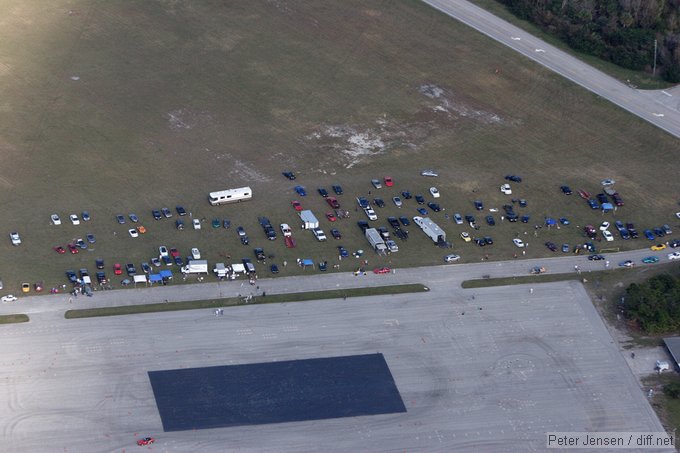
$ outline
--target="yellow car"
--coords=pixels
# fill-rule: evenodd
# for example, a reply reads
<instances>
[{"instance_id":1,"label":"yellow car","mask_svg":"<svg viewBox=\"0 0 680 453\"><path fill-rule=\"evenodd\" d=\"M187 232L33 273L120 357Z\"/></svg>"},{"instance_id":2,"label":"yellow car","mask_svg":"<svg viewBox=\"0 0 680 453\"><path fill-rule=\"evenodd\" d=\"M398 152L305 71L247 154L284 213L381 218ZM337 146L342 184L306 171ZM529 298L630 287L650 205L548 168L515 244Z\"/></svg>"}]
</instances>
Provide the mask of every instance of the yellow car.
<instances>
[{"instance_id":1,"label":"yellow car","mask_svg":"<svg viewBox=\"0 0 680 453\"><path fill-rule=\"evenodd\" d=\"M30 284L28 283L22 283L21 288L23 293L27 293L30 292Z\"/></svg>"},{"instance_id":2,"label":"yellow car","mask_svg":"<svg viewBox=\"0 0 680 453\"><path fill-rule=\"evenodd\" d=\"M462 239L466 242L470 242L471 240L471 239L470 235L466 232L462 232L460 235Z\"/></svg>"},{"instance_id":3,"label":"yellow car","mask_svg":"<svg viewBox=\"0 0 680 453\"><path fill-rule=\"evenodd\" d=\"M666 245L664 244L656 244L651 247L651 250L656 251L664 250L666 247Z\"/></svg>"}]
</instances>

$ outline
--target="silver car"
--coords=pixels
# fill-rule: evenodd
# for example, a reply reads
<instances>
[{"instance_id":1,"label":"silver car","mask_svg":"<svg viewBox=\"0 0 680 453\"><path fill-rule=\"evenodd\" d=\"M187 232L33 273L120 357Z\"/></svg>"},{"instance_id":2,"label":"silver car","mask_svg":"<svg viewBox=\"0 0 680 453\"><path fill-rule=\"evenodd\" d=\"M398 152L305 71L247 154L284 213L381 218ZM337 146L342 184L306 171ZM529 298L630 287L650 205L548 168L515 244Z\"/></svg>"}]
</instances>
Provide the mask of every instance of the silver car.
<instances>
[{"instance_id":1,"label":"silver car","mask_svg":"<svg viewBox=\"0 0 680 453\"><path fill-rule=\"evenodd\" d=\"M452 263L458 261L460 258L460 256L455 254L449 254L444 257L444 261L447 263Z\"/></svg>"}]
</instances>

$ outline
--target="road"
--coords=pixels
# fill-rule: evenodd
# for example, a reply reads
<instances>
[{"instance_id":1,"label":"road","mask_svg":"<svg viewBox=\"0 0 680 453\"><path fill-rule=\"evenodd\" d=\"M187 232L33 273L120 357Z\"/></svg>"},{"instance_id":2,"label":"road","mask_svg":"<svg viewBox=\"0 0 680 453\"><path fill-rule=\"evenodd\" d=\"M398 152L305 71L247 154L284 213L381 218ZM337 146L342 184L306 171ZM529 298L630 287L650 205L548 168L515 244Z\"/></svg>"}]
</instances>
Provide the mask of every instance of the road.
<instances>
[{"instance_id":1,"label":"road","mask_svg":"<svg viewBox=\"0 0 680 453\"><path fill-rule=\"evenodd\" d=\"M680 138L680 86L665 90L637 90L594 68L519 28L464 0L422 0L427 4L452 17L544 66L549 69L656 126L676 137Z\"/></svg>"}]
</instances>

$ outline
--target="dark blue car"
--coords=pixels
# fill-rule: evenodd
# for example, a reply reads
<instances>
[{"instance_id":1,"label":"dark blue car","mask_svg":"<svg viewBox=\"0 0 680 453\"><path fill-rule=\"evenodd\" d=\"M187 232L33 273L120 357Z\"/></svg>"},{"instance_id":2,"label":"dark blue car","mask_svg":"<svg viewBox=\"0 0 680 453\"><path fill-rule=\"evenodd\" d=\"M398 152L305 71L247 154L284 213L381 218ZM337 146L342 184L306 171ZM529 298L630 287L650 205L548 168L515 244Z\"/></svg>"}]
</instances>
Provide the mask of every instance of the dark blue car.
<instances>
[{"instance_id":1,"label":"dark blue car","mask_svg":"<svg viewBox=\"0 0 680 453\"><path fill-rule=\"evenodd\" d=\"M299 186L295 186L294 189L299 196L306 196L306 194L307 194L305 189L303 186L297 185Z\"/></svg>"},{"instance_id":2,"label":"dark blue car","mask_svg":"<svg viewBox=\"0 0 680 453\"><path fill-rule=\"evenodd\" d=\"M653 232L649 229L645 229L644 232L643 232L646 238L651 241L655 239L655 236Z\"/></svg>"}]
</instances>

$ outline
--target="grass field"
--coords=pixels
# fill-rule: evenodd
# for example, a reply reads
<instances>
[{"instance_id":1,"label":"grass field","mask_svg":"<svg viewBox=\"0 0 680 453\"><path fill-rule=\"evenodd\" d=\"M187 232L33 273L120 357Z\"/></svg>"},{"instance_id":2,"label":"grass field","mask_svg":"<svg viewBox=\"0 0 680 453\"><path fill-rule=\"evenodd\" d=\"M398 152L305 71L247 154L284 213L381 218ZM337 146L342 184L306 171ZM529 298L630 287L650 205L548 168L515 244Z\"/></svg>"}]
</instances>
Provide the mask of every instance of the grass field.
<instances>
[{"instance_id":1,"label":"grass field","mask_svg":"<svg viewBox=\"0 0 680 453\"><path fill-rule=\"evenodd\" d=\"M515 251L509 240L518 233L532 243L526 258L548 254L541 242L582 242L579 226L603 220L577 197L559 194L560 183L596 192L602 178L614 178L626 204L615 217L638 224L638 229L674 222L678 197L674 162L677 140L418 2L234 2L106 1L0 1L0 100L0 205L3 209L0 275L8 292L16 292L20 282L44 280L46 288L64 282L64 269L94 266L94 258L105 258L110 278L112 263L147 262L161 244L186 252L195 245L210 262L252 257L252 247L262 246L275 263L305 257L336 263L336 244L352 250L369 248L354 222L364 215L354 212L354 196L380 193L389 206L378 210L381 226L388 215L416 215L414 199L398 210L388 200L402 190L425 194L432 183L438 185L446 211L431 215L446 230L464 261L510 258ZM256 218L265 214L275 223L298 224L291 206L293 184L280 175L291 168L310 194L301 201L321 218L327 209L315 188L340 182L346 194L338 198L353 216L336 224L345 237L340 241L316 242L309 232L295 230L299 248L286 250L281 240L267 242ZM450 212L473 213L472 200L482 199L487 207L499 207L509 199L497 190L507 172L520 174L525 182L512 185L517 197L528 199L529 206L516 212L532 214L532 224L483 225L480 233L493 235L496 245L482 249L456 239L462 229L443 217ZM384 258L369 256L370 266L387 264L400 267L440 263L443 255L415 226L397 254ZM150 209L183 204L193 216L205 220L201 231L176 231L170 220L152 221ZM256 196L252 202L215 208L207 204L207 192L250 184ZM252 246L242 247L233 230L214 230L208 225L212 217L227 217L247 229ZM52 249L90 232L97 236L97 243L78 254L58 256ZM116 225L114 215L135 212L150 232L134 240L127 235L128 225ZM569 216L573 225L552 231L532 229L547 216ZM89 224L69 225L67 214L88 209L94 218ZM389 175L397 182L393 189L372 190L369 180ZM24 244L12 248L7 233L19 230ZM431 167L440 171L439 179L420 177L419 170ZM647 242L617 240L614 247L639 248ZM48 218L55 211L65 223L52 227ZM303 273L303 269L288 265L281 274ZM339 270L353 270L358 264L344 260Z\"/></svg>"}]
</instances>

